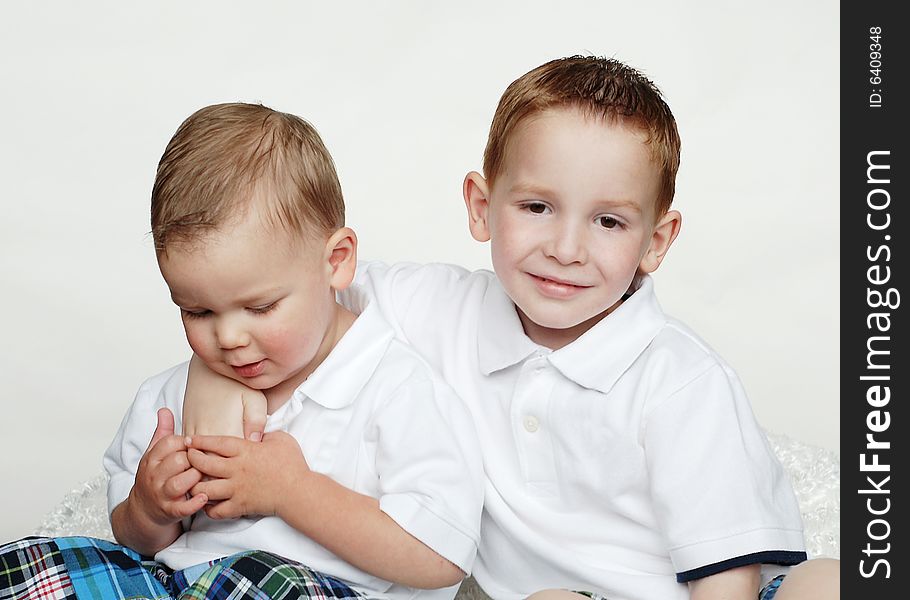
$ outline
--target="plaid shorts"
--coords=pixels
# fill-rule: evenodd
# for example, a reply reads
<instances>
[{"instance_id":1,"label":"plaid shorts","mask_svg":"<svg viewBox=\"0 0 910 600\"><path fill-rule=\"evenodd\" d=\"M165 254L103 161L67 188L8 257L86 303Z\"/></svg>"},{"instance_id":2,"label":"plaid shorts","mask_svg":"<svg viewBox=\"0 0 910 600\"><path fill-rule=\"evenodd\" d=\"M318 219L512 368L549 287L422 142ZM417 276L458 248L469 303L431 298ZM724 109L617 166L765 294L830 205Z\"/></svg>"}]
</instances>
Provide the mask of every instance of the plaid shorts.
<instances>
[{"instance_id":1,"label":"plaid shorts","mask_svg":"<svg viewBox=\"0 0 910 600\"><path fill-rule=\"evenodd\" d=\"M0 547L0 600L158 600L169 599L192 600L287 600L304 598L365 600L365 596L338 580L314 571L301 564L270 553L259 551L242 552L209 563L174 571L159 563L145 559L130 549L108 541L82 537L53 538L29 537Z\"/></svg>"}]
</instances>

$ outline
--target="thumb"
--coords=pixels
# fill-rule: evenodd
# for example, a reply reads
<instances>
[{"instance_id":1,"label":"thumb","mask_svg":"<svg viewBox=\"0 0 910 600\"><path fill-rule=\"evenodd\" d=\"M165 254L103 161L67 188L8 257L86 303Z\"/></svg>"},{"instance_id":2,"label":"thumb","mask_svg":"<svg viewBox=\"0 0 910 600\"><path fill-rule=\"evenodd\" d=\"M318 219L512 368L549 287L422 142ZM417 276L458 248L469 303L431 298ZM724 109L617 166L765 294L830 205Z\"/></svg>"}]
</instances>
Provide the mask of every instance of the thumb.
<instances>
[{"instance_id":1,"label":"thumb","mask_svg":"<svg viewBox=\"0 0 910 600\"><path fill-rule=\"evenodd\" d=\"M168 408L160 408L157 413L157 425L148 446L149 450L156 445L158 441L175 433L175 422L173 414Z\"/></svg>"},{"instance_id":2,"label":"thumb","mask_svg":"<svg viewBox=\"0 0 910 600\"><path fill-rule=\"evenodd\" d=\"M267 418L267 400L262 392L255 390L247 390L242 394L243 414L243 431L244 439L256 442L261 441Z\"/></svg>"}]
</instances>

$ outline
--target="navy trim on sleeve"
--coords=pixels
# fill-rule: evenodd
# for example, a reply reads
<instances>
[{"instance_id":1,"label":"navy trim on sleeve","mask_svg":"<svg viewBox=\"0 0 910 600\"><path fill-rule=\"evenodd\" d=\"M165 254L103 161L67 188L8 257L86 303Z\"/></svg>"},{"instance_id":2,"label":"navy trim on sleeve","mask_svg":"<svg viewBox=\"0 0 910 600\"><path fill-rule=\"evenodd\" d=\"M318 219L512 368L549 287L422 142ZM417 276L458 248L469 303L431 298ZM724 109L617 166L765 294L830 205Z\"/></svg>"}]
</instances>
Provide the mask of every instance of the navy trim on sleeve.
<instances>
[{"instance_id":1,"label":"navy trim on sleeve","mask_svg":"<svg viewBox=\"0 0 910 600\"><path fill-rule=\"evenodd\" d=\"M764 551L741 556L704 566L677 574L677 582L684 583L713 575L734 568L759 563L785 565L795 565L807 560L806 552L784 551Z\"/></svg>"}]
</instances>

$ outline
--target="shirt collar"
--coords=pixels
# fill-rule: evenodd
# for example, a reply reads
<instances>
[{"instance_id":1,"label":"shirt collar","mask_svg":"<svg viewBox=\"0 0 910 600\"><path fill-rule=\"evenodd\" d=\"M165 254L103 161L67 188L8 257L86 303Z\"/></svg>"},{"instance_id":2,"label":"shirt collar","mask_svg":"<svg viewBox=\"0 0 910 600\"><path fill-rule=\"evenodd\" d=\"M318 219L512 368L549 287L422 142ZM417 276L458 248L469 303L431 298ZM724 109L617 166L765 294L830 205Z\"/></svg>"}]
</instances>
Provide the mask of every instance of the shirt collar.
<instances>
[{"instance_id":1,"label":"shirt collar","mask_svg":"<svg viewBox=\"0 0 910 600\"><path fill-rule=\"evenodd\" d=\"M542 351L548 353L548 361L567 378L586 388L608 393L619 378L647 347L666 322L666 318L655 296L651 276L644 276L640 280L638 289L616 309L575 341L552 353L536 344L525 335L514 304L495 278L484 296L479 326L478 339L479 367L487 375L521 362L530 355Z\"/></svg>"},{"instance_id":2,"label":"shirt collar","mask_svg":"<svg viewBox=\"0 0 910 600\"><path fill-rule=\"evenodd\" d=\"M345 407L353 403L378 366L394 336L393 330L374 303L365 306L349 329L313 373L295 390L295 395L301 394L328 409L337 409Z\"/></svg>"},{"instance_id":3,"label":"shirt collar","mask_svg":"<svg viewBox=\"0 0 910 600\"><path fill-rule=\"evenodd\" d=\"M530 355L545 349L534 342L525 334L514 304L502 287L498 278L492 277L483 298L480 317L478 321L478 356L479 366L484 375L489 375L494 372L521 362Z\"/></svg>"},{"instance_id":4,"label":"shirt collar","mask_svg":"<svg viewBox=\"0 0 910 600\"><path fill-rule=\"evenodd\" d=\"M606 394L627 369L634 363L666 323L667 319L658 302L653 287L653 280L647 275L641 278L638 289L617 308L575 341L550 355L549 360L563 375L585 388L596 390Z\"/></svg>"}]
</instances>

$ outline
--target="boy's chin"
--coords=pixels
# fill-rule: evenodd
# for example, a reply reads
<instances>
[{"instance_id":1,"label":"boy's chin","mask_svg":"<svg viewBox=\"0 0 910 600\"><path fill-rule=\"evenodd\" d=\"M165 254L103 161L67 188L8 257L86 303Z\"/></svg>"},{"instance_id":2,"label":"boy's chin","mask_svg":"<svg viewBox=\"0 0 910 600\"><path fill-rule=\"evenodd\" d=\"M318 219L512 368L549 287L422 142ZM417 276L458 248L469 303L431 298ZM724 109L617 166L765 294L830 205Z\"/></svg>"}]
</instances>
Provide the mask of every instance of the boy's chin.
<instances>
[{"instance_id":1,"label":"boy's chin","mask_svg":"<svg viewBox=\"0 0 910 600\"><path fill-rule=\"evenodd\" d=\"M546 330L563 336L578 337L598 323L623 303L619 300L603 309L599 307L584 311L579 309L571 312L549 310L539 307L534 307L526 312L522 307L518 306L518 313L527 334L531 328L540 331Z\"/></svg>"},{"instance_id":2,"label":"boy's chin","mask_svg":"<svg viewBox=\"0 0 910 600\"><path fill-rule=\"evenodd\" d=\"M611 307L600 312L570 315L554 315L552 311L526 311L519 306L519 313L525 330L531 329L546 330L556 333L569 334L579 330L582 332L590 328L606 316L614 308Z\"/></svg>"}]
</instances>

